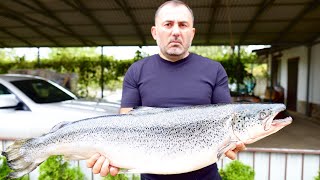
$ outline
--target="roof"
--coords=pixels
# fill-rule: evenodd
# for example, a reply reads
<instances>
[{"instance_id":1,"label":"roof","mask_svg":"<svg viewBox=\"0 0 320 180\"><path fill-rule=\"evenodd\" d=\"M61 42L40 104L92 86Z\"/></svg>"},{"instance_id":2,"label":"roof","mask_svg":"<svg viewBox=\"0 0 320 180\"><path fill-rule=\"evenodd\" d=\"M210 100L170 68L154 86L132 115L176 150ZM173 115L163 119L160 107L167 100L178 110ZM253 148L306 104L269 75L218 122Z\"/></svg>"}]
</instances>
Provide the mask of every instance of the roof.
<instances>
[{"instance_id":1,"label":"roof","mask_svg":"<svg viewBox=\"0 0 320 180\"><path fill-rule=\"evenodd\" d=\"M95 46L156 45L149 31L154 22L154 14L158 6L165 1L159 0L92 0L88 1L82 0L11 0L9 1L0 1L0 47L57 47L80 46ZM239 44L243 45L254 44L291 45L311 42L320 36L320 0L186 0L185 2L194 10L196 34L193 45L222 45Z\"/></svg>"}]
</instances>

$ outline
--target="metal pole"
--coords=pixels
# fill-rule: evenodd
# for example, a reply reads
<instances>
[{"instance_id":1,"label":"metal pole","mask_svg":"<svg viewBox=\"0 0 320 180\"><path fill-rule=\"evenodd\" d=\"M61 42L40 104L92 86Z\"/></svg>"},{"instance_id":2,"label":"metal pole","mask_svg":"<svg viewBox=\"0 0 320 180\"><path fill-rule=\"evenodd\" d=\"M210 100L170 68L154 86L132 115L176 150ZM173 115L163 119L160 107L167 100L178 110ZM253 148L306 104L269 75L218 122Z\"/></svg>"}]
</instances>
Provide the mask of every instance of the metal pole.
<instances>
[{"instance_id":1,"label":"metal pole","mask_svg":"<svg viewBox=\"0 0 320 180\"><path fill-rule=\"evenodd\" d=\"M236 73L238 78L237 81L237 94L240 95L240 84L239 80L240 78L239 77L241 72L239 72L240 60L241 56L240 51L240 43L238 46L237 62L236 64L237 68L236 67L237 71Z\"/></svg>"},{"instance_id":2,"label":"metal pole","mask_svg":"<svg viewBox=\"0 0 320 180\"><path fill-rule=\"evenodd\" d=\"M37 64L39 68L40 65L40 49L41 48L37 47L38 51L37 52Z\"/></svg>"},{"instance_id":3,"label":"metal pole","mask_svg":"<svg viewBox=\"0 0 320 180\"><path fill-rule=\"evenodd\" d=\"M268 101L271 102L272 102L273 87L272 74L272 66L273 58L272 53L270 48L270 52L268 54L268 71L269 77L268 75L269 80L268 78L269 82L267 83L267 91L269 91L269 97ZM268 84L269 83L269 86Z\"/></svg>"},{"instance_id":4,"label":"metal pole","mask_svg":"<svg viewBox=\"0 0 320 180\"><path fill-rule=\"evenodd\" d=\"M311 59L312 45L308 45L307 48L308 48L307 57L307 83L306 98L306 112L305 112L307 116L311 116L309 101L309 97L310 83L310 73L311 63Z\"/></svg>"},{"instance_id":5,"label":"metal pole","mask_svg":"<svg viewBox=\"0 0 320 180\"><path fill-rule=\"evenodd\" d=\"M101 100L104 96L104 72L103 57L104 57L103 54L103 46L101 46L101 80L100 78L101 86Z\"/></svg>"},{"instance_id":6,"label":"metal pole","mask_svg":"<svg viewBox=\"0 0 320 180\"><path fill-rule=\"evenodd\" d=\"M274 83L273 80L273 63L274 59L271 53L270 71L270 97L269 101L272 102L273 100L274 85L272 84Z\"/></svg>"}]
</instances>

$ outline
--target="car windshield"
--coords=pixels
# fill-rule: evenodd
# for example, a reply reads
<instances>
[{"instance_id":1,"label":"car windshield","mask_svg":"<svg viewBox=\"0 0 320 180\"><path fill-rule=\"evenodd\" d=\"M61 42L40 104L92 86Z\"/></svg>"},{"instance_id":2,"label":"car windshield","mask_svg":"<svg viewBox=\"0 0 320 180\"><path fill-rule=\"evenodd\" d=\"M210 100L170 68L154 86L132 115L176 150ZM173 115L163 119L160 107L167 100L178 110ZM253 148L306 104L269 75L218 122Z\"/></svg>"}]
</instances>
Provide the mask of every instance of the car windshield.
<instances>
[{"instance_id":1,"label":"car windshield","mask_svg":"<svg viewBox=\"0 0 320 180\"><path fill-rule=\"evenodd\" d=\"M10 82L14 85L24 93L35 102L38 103L48 103L59 102L67 100L71 100L75 99L75 98L53 85L46 81L38 79L33 79L35 80L22 80Z\"/></svg>"}]
</instances>

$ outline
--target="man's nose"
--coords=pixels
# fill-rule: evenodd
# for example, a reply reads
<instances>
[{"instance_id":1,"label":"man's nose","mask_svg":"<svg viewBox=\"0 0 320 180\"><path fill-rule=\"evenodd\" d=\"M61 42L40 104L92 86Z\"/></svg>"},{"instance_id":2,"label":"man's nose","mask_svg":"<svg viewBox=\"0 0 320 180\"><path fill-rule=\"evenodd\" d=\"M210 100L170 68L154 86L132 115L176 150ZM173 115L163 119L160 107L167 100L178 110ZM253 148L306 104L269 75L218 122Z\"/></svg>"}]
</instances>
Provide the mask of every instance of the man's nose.
<instances>
[{"instance_id":1,"label":"man's nose","mask_svg":"<svg viewBox=\"0 0 320 180\"><path fill-rule=\"evenodd\" d=\"M177 36L181 35L180 34L180 28L178 24L175 24L173 27L172 31L172 35Z\"/></svg>"}]
</instances>

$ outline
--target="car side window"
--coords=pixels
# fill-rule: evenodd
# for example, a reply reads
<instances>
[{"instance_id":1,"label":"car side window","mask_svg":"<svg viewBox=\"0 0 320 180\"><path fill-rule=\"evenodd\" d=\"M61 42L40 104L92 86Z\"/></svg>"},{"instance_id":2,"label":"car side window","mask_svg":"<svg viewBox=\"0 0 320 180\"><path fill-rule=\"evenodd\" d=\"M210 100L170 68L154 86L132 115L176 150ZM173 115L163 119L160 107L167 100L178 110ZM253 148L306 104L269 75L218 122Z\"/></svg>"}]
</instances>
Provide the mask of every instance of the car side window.
<instances>
[{"instance_id":1,"label":"car side window","mask_svg":"<svg viewBox=\"0 0 320 180\"><path fill-rule=\"evenodd\" d=\"M3 108L15 108L15 110L21 110L30 111L30 110L22 101L18 100L17 99L15 95L6 87L2 84L0 84L0 100L3 103L0 103L0 109ZM8 101L2 101L5 100L5 99Z\"/></svg>"},{"instance_id":2,"label":"car side window","mask_svg":"<svg viewBox=\"0 0 320 180\"><path fill-rule=\"evenodd\" d=\"M0 84L0 95L8 94L12 94L10 92L4 85Z\"/></svg>"}]
</instances>

